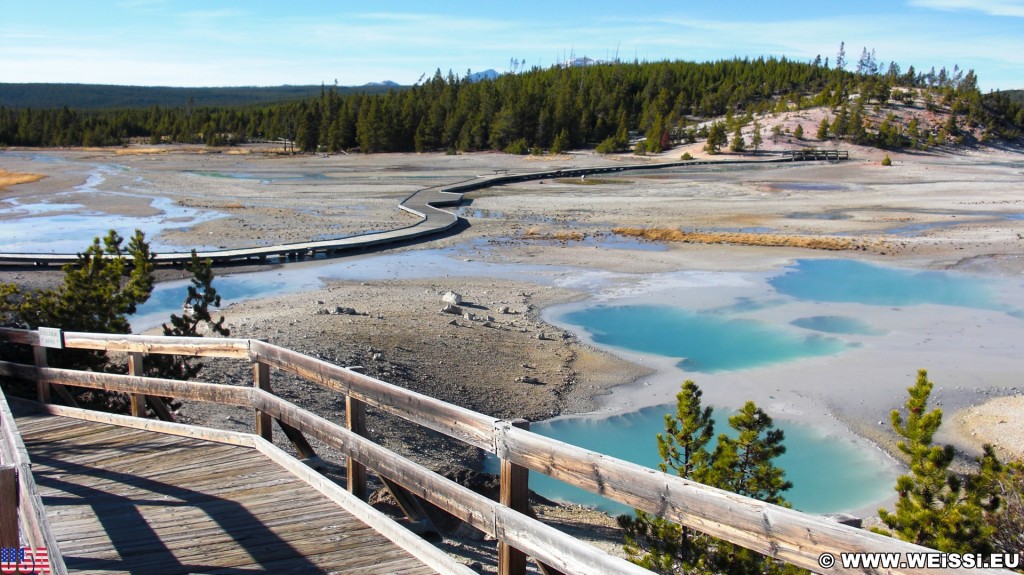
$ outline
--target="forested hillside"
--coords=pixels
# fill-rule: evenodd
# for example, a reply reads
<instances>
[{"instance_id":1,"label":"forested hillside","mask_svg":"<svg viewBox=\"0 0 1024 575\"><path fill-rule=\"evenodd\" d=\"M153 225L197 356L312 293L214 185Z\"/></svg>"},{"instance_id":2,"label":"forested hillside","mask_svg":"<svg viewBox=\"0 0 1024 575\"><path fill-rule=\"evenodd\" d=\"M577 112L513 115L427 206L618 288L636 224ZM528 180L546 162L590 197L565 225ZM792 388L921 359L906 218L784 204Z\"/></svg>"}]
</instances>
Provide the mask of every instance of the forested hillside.
<instances>
[{"instance_id":1,"label":"forested hillside","mask_svg":"<svg viewBox=\"0 0 1024 575\"><path fill-rule=\"evenodd\" d=\"M707 119L725 116L724 127L732 130L755 121L759 115L822 106L832 109L835 119L823 128L822 136L887 147L925 147L973 140L1016 139L1024 129L1024 106L1000 95L981 95L974 72L955 69L923 73L891 64L884 70L866 53L853 72L816 62L800 63L782 59L732 60L709 63L668 62L599 64L534 70L479 82L440 73L412 88L379 94L345 94L328 87L313 97L289 103L240 107L212 106L158 106L89 112L67 108L41 110L0 108L0 144L26 146L112 145L143 137L155 144L170 142L228 145L255 139L289 138L302 150L359 150L367 152L502 150L515 153L597 146L600 151L625 151L633 134L647 136L640 150L656 152L673 143L708 137ZM886 110L919 101L929 112L943 110L948 117L940 126L914 126L895 121Z\"/></svg>"},{"instance_id":2,"label":"forested hillside","mask_svg":"<svg viewBox=\"0 0 1024 575\"><path fill-rule=\"evenodd\" d=\"M316 97L323 87L317 85L258 87L167 87L76 84L14 83L0 83L0 107L14 109L30 108L36 110L68 108L72 109L94 111L127 108L148 108L154 106L168 108L185 107L189 105L201 107L230 107L278 103ZM380 85L368 85L360 87L345 87L335 88L340 94L357 93L379 94L387 91L389 87Z\"/></svg>"}]
</instances>

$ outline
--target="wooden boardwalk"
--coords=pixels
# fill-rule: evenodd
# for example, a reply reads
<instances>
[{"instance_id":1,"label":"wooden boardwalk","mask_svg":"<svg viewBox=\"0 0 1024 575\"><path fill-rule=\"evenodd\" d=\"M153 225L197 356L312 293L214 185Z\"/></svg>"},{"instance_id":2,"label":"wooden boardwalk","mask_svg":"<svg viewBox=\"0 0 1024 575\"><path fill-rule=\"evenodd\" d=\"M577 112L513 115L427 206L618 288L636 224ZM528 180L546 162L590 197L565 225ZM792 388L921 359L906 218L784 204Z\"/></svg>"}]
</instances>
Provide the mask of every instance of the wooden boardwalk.
<instances>
[{"instance_id":1,"label":"wooden boardwalk","mask_svg":"<svg viewBox=\"0 0 1024 575\"><path fill-rule=\"evenodd\" d=\"M33 462L33 472L69 571L94 574L143 573L147 575L186 574L300 573L305 574L418 574L435 572L290 472L252 448L192 439L17 409L17 423Z\"/></svg>"},{"instance_id":2,"label":"wooden boardwalk","mask_svg":"<svg viewBox=\"0 0 1024 575\"><path fill-rule=\"evenodd\" d=\"M453 405L267 342L225 338L190 338L61 332L62 347L131 353L133 371L142 372L144 356L162 354L248 359L253 365L253 385L225 385L45 367L44 344L53 344L53 333L0 328L0 342L34 347L35 366L0 360L0 377L35 382L39 403L0 397L0 503L0 510L10 510L17 500L17 517L0 516L0 534L50 549L56 575L66 575L65 563L76 573L194 573L423 573L425 565L445 575L476 575L466 563L483 557L471 549L458 563L442 549L424 541L271 443L271 423L276 421L299 452L313 452L305 437L317 440L347 459L348 485L356 494L365 492L365 472L370 469L404 501L425 500L498 541L497 572L503 575L525 575L527 557L545 572L650 575L647 571L529 516L527 471L534 471L813 572L820 571L822 558L838 552L887 554L901 565L885 571L893 575L1012 575L1008 569L915 568L908 558L934 552L924 547L704 485L531 433L522 420L501 420ZM372 407L488 452L501 461L499 501L494 501L393 452L365 437L365 408ZM252 412L255 434L225 431L141 417L103 413L52 404L47 399L65 386L121 392L136 398L166 397L240 407ZM272 393L270 369L292 374L343 396L349 416L344 424L325 419ZM838 575L871 575L878 571L838 562L829 568ZM348 515L354 516L384 537L375 536ZM404 512L415 518L421 514L410 505ZM22 416L16 421L9 404Z\"/></svg>"}]
</instances>

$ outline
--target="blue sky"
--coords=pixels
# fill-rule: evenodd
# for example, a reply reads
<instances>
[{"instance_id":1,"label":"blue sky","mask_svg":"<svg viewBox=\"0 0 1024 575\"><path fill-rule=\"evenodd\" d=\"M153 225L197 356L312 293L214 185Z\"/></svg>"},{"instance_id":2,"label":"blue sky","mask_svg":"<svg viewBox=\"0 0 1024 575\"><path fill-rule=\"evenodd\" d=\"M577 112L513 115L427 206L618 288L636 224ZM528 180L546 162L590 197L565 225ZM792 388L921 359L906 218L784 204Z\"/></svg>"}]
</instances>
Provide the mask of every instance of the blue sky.
<instances>
[{"instance_id":1,"label":"blue sky","mask_svg":"<svg viewBox=\"0 0 1024 575\"><path fill-rule=\"evenodd\" d=\"M856 62L863 48L874 49L879 61L924 69L958 66L976 70L982 90L1024 88L1024 0L977 0L719 1L578 2L521 0L517 2L409 1L387 2L152 0L38 1L0 0L0 82L57 82L181 86L222 86L338 83L345 86L387 80L409 85L439 69L462 75L467 69L507 71L512 57L544 68L572 55L599 58L708 61L735 57L780 56L809 61L819 54L834 63L840 42L845 42L848 61Z\"/></svg>"}]
</instances>

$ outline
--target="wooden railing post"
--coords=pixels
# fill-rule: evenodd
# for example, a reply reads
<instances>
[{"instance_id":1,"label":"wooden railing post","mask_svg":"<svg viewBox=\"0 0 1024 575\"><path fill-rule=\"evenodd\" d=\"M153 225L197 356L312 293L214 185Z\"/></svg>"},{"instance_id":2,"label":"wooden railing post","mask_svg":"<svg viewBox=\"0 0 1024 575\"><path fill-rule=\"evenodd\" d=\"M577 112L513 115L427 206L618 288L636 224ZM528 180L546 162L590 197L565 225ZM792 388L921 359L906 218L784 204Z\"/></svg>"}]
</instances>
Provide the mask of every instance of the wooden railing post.
<instances>
[{"instance_id":1,"label":"wooden railing post","mask_svg":"<svg viewBox=\"0 0 1024 575\"><path fill-rule=\"evenodd\" d=\"M6 464L0 467L0 547L7 549L16 548L21 548L19 537L18 502L19 496L19 489L17 473L17 466Z\"/></svg>"},{"instance_id":2,"label":"wooden railing post","mask_svg":"<svg viewBox=\"0 0 1024 575\"><path fill-rule=\"evenodd\" d=\"M500 491L499 502L504 505L518 512L525 514L529 514L529 502L528 469L502 458L500 470ZM498 542L498 575L524 575L526 571L527 559L525 554L521 551L504 542ZM523 419L518 419L510 422L513 427L529 431L530 423Z\"/></svg>"},{"instance_id":3,"label":"wooden railing post","mask_svg":"<svg viewBox=\"0 0 1024 575\"><path fill-rule=\"evenodd\" d=\"M259 389L267 392L272 393L270 377L270 366L257 360L254 364L254 386ZM255 430L256 434L268 441L272 442L272 417L256 408L255 417Z\"/></svg>"},{"instance_id":4,"label":"wooden railing post","mask_svg":"<svg viewBox=\"0 0 1024 575\"><path fill-rule=\"evenodd\" d=\"M346 465L347 473L347 485L349 492L363 500L367 500L366 468L363 464L348 456ZM364 402L350 396L346 396L346 420L347 428L357 435L366 436L366 407Z\"/></svg>"},{"instance_id":5,"label":"wooden railing post","mask_svg":"<svg viewBox=\"0 0 1024 575\"><path fill-rule=\"evenodd\" d=\"M397 482L380 474L378 477L394 498L406 517L420 525L424 533L439 533L428 515L416 496ZM348 456L346 464L347 485L350 492L363 500L368 500L368 492L366 474L366 465ZM365 437L367 433L366 422L366 403L356 398L346 395L346 418L347 428L356 434ZM360 366L353 366L348 369L357 373L362 373L364 369Z\"/></svg>"},{"instance_id":6,"label":"wooden railing post","mask_svg":"<svg viewBox=\"0 0 1024 575\"><path fill-rule=\"evenodd\" d=\"M130 352L128 359L129 374L133 376L140 377L144 376L144 354L140 352ZM146 417L146 399L145 394L139 393L134 393L130 395L131 407L131 415L137 417Z\"/></svg>"},{"instance_id":7,"label":"wooden railing post","mask_svg":"<svg viewBox=\"0 0 1024 575\"><path fill-rule=\"evenodd\" d=\"M40 403L51 403L51 395L50 384L37 378L37 398ZM36 367L43 368L48 367L47 354L47 348L38 345L33 347L34 361Z\"/></svg>"}]
</instances>

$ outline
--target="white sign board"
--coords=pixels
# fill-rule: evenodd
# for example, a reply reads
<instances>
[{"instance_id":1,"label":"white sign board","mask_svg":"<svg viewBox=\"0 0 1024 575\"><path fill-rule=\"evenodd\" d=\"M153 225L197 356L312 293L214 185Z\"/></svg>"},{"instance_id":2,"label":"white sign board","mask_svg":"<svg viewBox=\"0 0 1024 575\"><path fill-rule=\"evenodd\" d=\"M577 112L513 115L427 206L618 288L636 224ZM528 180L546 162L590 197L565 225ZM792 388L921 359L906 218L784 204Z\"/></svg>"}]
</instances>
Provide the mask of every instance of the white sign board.
<instances>
[{"instance_id":1,"label":"white sign board","mask_svg":"<svg viewBox=\"0 0 1024 575\"><path fill-rule=\"evenodd\" d=\"M63 349L63 339L61 330L58 328L52 328L40 327L38 330L40 345L43 347L59 349Z\"/></svg>"}]
</instances>

